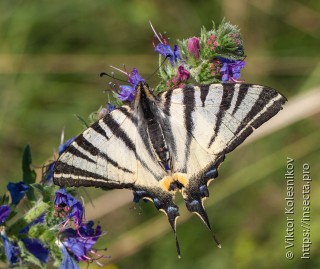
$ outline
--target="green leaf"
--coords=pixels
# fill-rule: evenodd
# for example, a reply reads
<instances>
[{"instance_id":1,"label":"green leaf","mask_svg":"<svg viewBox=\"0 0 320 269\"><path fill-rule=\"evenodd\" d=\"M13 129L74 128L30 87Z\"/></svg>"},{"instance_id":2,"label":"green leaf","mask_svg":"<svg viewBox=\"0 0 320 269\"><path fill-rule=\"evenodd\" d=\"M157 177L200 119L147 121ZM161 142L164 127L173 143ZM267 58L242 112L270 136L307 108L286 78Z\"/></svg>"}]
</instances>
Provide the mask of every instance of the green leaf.
<instances>
[{"instance_id":1,"label":"green leaf","mask_svg":"<svg viewBox=\"0 0 320 269\"><path fill-rule=\"evenodd\" d=\"M0 205L5 205L9 204L9 196L5 194L2 196L0 196Z\"/></svg>"},{"instance_id":2,"label":"green leaf","mask_svg":"<svg viewBox=\"0 0 320 269\"><path fill-rule=\"evenodd\" d=\"M74 114L75 117L80 121L84 128L89 128L89 126L86 122L80 115Z\"/></svg>"},{"instance_id":3,"label":"green leaf","mask_svg":"<svg viewBox=\"0 0 320 269\"><path fill-rule=\"evenodd\" d=\"M30 223L34 221L41 215L44 213L47 213L49 210L50 206L48 203L41 201L40 201L34 205L24 216L20 218L7 229L7 234L9 235L14 234L18 234L21 229L26 226Z\"/></svg>"},{"instance_id":4,"label":"green leaf","mask_svg":"<svg viewBox=\"0 0 320 269\"><path fill-rule=\"evenodd\" d=\"M55 267L59 267L63 259L63 255L61 249L56 245L58 244L50 244L50 253L54 260L54 265Z\"/></svg>"},{"instance_id":5,"label":"green leaf","mask_svg":"<svg viewBox=\"0 0 320 269\"><path fill-rule=\"evenodd\" d=\"M22 160L23 181L25 183L28 185L29 185L35 182L36 178L36 172L31 168L32 162L32 158L30 145L27 145L24 150ZM36 201L36 200L33 189L31 188L30 187L27 193L27 196L30 201Z\"/></svg>"},{"instance_id":6,"label":"green leaf","mask_svg":"<svg viewBox=\"0 0 320 269\"><path fill-rule=\"evenodd\" d=\"M58 186L52 185L51 186L45 185L39 183L35 183L30 186L34 189L35 193L39 193L42 197L42 201L47 203L52 201L52 197L53 197L55 193L59 188Z\"/></svg>"},{"instance_id":7,"label":"green leaf","mask_svg":"<svg viewBox=\"0 0 320 269\"><path fill-rule=\"evenodd\" d=\"M31 167L32 162L31 151L30 145L27 145L24 150L23 155L22 162L23 178L23 182L29 185L35 182L36 177L36 173L35 172Z\"/></svg>"}]
</instances>

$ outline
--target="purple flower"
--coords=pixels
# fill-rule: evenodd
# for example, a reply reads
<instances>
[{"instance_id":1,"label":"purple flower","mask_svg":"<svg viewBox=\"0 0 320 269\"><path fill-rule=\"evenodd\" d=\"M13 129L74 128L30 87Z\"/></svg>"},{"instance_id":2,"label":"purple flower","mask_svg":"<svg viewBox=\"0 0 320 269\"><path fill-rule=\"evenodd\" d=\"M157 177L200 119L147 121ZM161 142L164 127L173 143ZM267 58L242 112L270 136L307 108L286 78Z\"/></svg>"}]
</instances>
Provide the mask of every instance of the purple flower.
<instances>
[{"instance_id":1,"label":"purple flower","mask_svg":"<svg viewBox=\"0 0 320 269\"><path fill-rule=\"evenodd\" d=\"M43 174L43 182L50 183L52 183L53 175L54 173L55 161L52 161L47 167L46 165L46 169ZM58 150L59 154L59 156L66 150L75 139L77 137L72 137L64 143L60 145L59 146Z\"/></svg>"},{"instance_id":2,"label":"purple flower","mask_svg":"<svg viewBox=\"0 0 320 269\"><path fill-rule=\"evenodd\" d=\"M130 102L134 100L136 91L134 87L127 85L121 85L120 88L121 92L118 94L118 98L122 101L128 101Z\"/></svg>"},{"instance_id":3,"label":"purple flower","mask_svg":"<svg viewBox=\"0 0 320 269\"><path fill-rule=\"evenodd\" d=\"M229 81L237 82L237 81L240 77L240 70L245 67L245 62L241 60L231 60L223 58L221 58L221 60L223 64L221 68L220 67L220 71L222 75L222 82L225 83Z\"/></svg>"},{"instance_id":4,"label":"purple flower","mask_svg":"<svg viewBox=\"0 0 320 269\"><path fill-rule=\"evenodd\" d=\"M165 32L163 36L161 33L157 33L151 23L150 21L150 25L154 33L153 41L152 41L154 48L154 50L165 57L168 57L170 61L171 65L175 65L176 61L181 59L179 48L177 45L174 45L173 51L171 48L169 44L168 45L168 40ZM156 46L156 41L157 39L159 43Z\"/></svg>"},{"instance_id":5,"label":"purple flower","mask_svg":"<svg viewBox=\"0 0 320 269\"><path fill-rule=\"evenodd\" d=\"M0 225L4 223L10 214L11 212L11 210L10 206L6 205L1 205L0 208Z\"/></svg>"},{"instance_id":6,"label":"purple flower","mask_svg":"<svg viewBox=\"0 0 320 269\"><path fill-rule=\"evenodd\" d=\"M77 137L71 137L70 139L65 142L65 143L60 145L58 149L59 155L60 156L70 145L75 139Z\"/></svg>"},{"instance_id":7,"label":"purple flower","mask_svg":"<svg viewBox=\"0 0 320 269\"><path fill-rule=\"evenodd\" d=\"M109 103L107 103L107 109L108 113L110 113L114 110L116 109L116 105Z\"/></svg>"},{"instance_id":8,"label":"purple flower","mask_svg":"<svg viewBox=\"0 0 320 269\"><path fill-rule=\"evenodd\" d=\"M136 92L136 86L137 86L139 82L145 82L145 81L140 75L137 68L133 68L131 73L129 74L125 73L128 75L128 80L131 85L132 86L126 85L121 85L120 88L120 93L118 94L118 98L122 101L127 101L131 102L134 100Z\"/></svg>"},{"instance_id":9,"label":"purple flower","mask_svg":"<svg viewBox=\"0 0 320 269\"><path fill-rule=\"evenodd\" d=\"M72 195L68 194L64 188L59 189L61 190L56 191L54 201L55 209L60 213L62 212L67 214L68 218L69 219L73 219L75 223L77 226L81 225L83 216L83 207L81 203L75 198Z\"/></svg>"},{"instance_id":10,"label":"purple flower","mask_svg":"<svg viewBox=\"0 0 320 269\"><path fill-rule=\"evenodd\" d=\"M61 250L63 255L63 259L59 268L60 269L79 269L79 267L78 265L70 255L67 250L63 245L64 244L60 243L58 244Z\"/></svg>"},{"instance_id":11,"label":"purple flower","mask_svg":"<svg viewBox=\"0 0 320 269\"><path fill-rule=\"evenodd\" d=\"M1 230L1 237L3 244L3 245L7 259L11 266L19 261L19 259L18 257L20 253L19 248L16 244L11 243L7 237L5 231L3 230Z\"/></svg>"},{"instance_id":12,"label":"purple flower","mask_svg":"<svg viewBox=\"0 0 320 269\"><path fill-rule=\"evenodd\" d=\"M170 45L162 43L160 43L155 47L155 51L164 56L164 57L168 57L170 61L171 65L174 65L176 61L181 59L179 48L177 45L174 45L174 50L171 49Z\"/></svg>"},{"instance_id":13,"label":"purple flower","mask_svg":"<svg viewBox=\"0 0 320 269\"><path fill-rule=\"evenodd\" d=\"M198 37L193 37L188 39L188 43L187 45L190 55L196 58L197 59L199 59L200 55L200 41Z\"/></svg>"},{"instance_id":14,"label":"purple flower","mask_svg":"<svg viewBox=\"0 0 320 269\"><path fill-rule=\"evenodd\" d=\"M187 81L190 77L190 72L186 70L183 66L179 66L178 69L178 77L181 83L182 82Z\"/></svg>"},{"instance_id":15,"label":"purple flower","mask_svg":"<svg viewBox=\"0 0 320 269\"><path fill-rule=\"evenodd\" d=\"M131 85L135 88L138 84L140 82L145 82L145 81L140 75L137 68L133 68L131 73L129 75L129 81Z\"/></svg>"},{"instance_id":16,"label":"purple flower","mask_svg":"<svg viewBox=\"0 0 320 269\"><path fill-rule=\"evenodd\" d=\"M94 230L94 221L90 221L87 223L82 225L76 230L69 228L65 230L61 233L63 245L72 253L77 261L92 261L95 260L88 255L90 252L94 253L92 248L97 241L101 234L101 227L98 225ZM103 257L102 255L99 257Z\"/></svg>"},{"instance_id":17,"label":"purple flower","mask_svg":"<svg viewBox=\"0 0 320 269\"><path fill-rule=\"evenodd\" d=\"M12 204L17 205L27 192L29 190L29 186L25 184L25 183L21 181L22 182L15 183L11 183L13 182L8 183L7 188L10 193L12 202Z\"/></svg>"},{"instance_id":18,"label":"purple flower","mask_svg":"<svg viewBox=\"0 0 320 269\"><path fill-rule=\"evenodd\" d=\"M53 178L55 163L55 161L52 161L50 164L45 167L46 169L43 174L43 181L49 183L51 183Z\"/></svg>"},{"instance_id":19,"label":"purple flower","mask_svg":"<svg viewBox=\"0 0 320 269\"><path fill-rule=\"evenodd\" d=\"M49 254L49 250L43 246L43 243L39 240L38 239L22 238L21 240L24 244L28 251L32 254L43 263L47 263L48 261Z\"/></svg>"}]
</instances>

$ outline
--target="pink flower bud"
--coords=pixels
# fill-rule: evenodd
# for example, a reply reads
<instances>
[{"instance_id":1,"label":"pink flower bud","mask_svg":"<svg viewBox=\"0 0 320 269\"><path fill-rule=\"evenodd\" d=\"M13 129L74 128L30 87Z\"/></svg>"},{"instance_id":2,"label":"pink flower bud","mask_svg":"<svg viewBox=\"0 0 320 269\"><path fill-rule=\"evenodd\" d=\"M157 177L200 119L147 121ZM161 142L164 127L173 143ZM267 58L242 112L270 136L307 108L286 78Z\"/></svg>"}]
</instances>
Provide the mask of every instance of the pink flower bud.
<instances>
[{"instance_id":1,"label":"pink flower bud","mask_svg":"<svg viewBox=\"0 0 320 269\"><path fill-rule=\"evenodd\" d=\"M186 70L183 66L179 66L178 69L178 75L179 79L181 82L186 81L190 78L190 72Z\"/></svg>"},{"instance_id":2,"label":"pink flower bud","mask_svg":"<svg viewBox=\"0 0 320 269\"><path fill-rule=\"evenodd\" d=\"M200 56L200 42L199 38L195 37L193 37L188 39L188 49L191 55L194 56L197 60Z\"/></svg>"}]
</instances>

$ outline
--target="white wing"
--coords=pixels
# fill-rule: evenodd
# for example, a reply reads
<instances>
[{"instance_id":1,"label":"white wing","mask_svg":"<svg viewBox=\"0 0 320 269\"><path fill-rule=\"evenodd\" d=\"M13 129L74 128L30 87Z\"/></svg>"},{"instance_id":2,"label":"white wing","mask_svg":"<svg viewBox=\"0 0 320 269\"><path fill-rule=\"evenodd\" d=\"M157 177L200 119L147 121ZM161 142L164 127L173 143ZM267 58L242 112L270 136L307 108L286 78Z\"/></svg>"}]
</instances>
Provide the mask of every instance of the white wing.
<instances>
[{"instance_id":1,"label":"white wing","mask_svg":"<svg viewBox=\"0 0 320 269\"><path fill-rule=\"evenodd\" d=\"M208 218L203 205L203 199L209 196L208 185L210 181L218 176L217 169L224 159L226 154L233 150L247 138L254 130L281 110L286 98L275 90L264 86L245 84L214 84L198 87L188 87L184 89L177 89L168 91L160 96L160 102L164 117L164 127L170 149L173 159L173 173L183 173L187 182L181 190L188 210L199 215L206 225L212 231ZM214 240L219 244L212 232Z\"/></svg>"},{"instance_id":2,"label":"white wing","mask_svg":"<svg viewBox=\"0 0 320 269\"><path fill-rule=\"evenodd\" d=\"M159 185L158 181L163 177L165 173L157 163L155 155L150 149L150 142L142 131L146 129L142 127L143 121L138 121L137 116L128 106L123 106L109 113L102 119L96 122L79 136L75 140L60 157L56 163L54 175L54 182L59 185L66 186L94 186L104 188L128 188L133 189L140 186L155 187Z\"/></svg>"},{"instance_id":3,"label":"white wing","mask_svg":"<svg viewBox=\"0 0 320 269\"><path fill-rule=\"evenodd\" d=\"M173 150L175 164L173 172L180 172L188 174L191 178L204 172L203 170L211 167L220 158L234 149L246 139L254 130L281 110L283 105L286 100L282 95L275 90L267 87L257 85L245 84L213 84L200 87L189 87L185 89L176 89L165 93L161 95L161 106L170 124L169 128L174 140L172 145L177 148Z\"/></svg>"},{"instance_id":4,"label":"white wing","mask_svg":"<svg viewBox=\"0 0 320 269\"><path fill-rule=\"evenodd\" d=\"M176 220L179 215L178 209L173 201L174 195L172 191L161 186L161 180L175 175L182 176L186 180L186 184L177 185L181 190L188 210L198 214L211 231L208 218L203 206L202 200L210 195L207 188L210 179L217 177L217 170L225 155L241 144L252 131L279 112L286 99L274 89L257 85L241 84L214 84L198 87L188 87L184 89L170 90L160 95L160 100L152 102L153 120L160 124L163 135L171 156L169 172L159 164L159 159L151 142L147 123L142 110L139 106L134 110L127 106L122 106L95 123L81 134L66 150L55 163L54 183L63 186L94 186L104 188L126 188L133 189L138 198L147 198L153 201L157 209L164 211L168 216L172 229L176 232ZM176 236L176 246L179 254L179 246ZM153 137L161 137L152 132Z\"/></svg>"}]
</instances>

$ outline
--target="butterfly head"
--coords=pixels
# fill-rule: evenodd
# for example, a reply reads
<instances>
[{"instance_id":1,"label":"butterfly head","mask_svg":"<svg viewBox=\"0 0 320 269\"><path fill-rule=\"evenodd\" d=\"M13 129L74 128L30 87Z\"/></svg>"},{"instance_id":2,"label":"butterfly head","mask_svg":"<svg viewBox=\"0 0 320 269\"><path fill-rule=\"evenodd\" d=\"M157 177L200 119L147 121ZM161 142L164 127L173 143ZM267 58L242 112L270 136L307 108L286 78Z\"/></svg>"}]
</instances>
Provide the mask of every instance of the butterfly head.
<instances>
[{"instance_id":1,"label":"butterfly head","mask_svg":"<svg viewBox=\"0 0 320 269\"><path fill-rule=\"evenodd\" d=\"M137 84L136 88L135 105L137 105L142 102L145 101L154 101L155 99L154 94L153 96L152 91L149 86L145 81L141 81Z\"/></svg>"}]
</instances>

